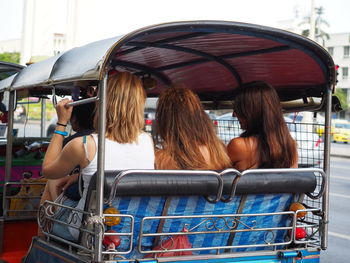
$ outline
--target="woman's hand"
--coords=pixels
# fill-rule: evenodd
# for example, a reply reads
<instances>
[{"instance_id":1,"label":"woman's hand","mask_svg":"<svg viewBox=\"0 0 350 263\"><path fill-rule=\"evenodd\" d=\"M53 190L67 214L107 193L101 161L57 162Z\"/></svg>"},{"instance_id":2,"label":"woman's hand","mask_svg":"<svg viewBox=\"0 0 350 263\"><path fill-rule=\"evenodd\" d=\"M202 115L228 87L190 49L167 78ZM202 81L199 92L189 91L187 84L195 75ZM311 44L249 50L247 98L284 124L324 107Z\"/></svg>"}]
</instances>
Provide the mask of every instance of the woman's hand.
<instances>
[{"instance_id":1,"label":"woman's hand","mask_svg":"<svg viewBox=\"0 0 350 263\"><path fill-rule=\"evenodd\" d=\"M57 193L60 193L69 187L69 186L77 181L79 176L79 173L76 173L66 177L62 178L59 184L57 184Z\"/></svg>"},{"instance_id":2,"label":"woman's hand","mask_svg":"<svg viewBox=\"0 0 350 263\"><path fill-rule=\"evenodd\" d=\"M66 105L71 102L73 101L68 99L64 98L66 99L62 99L56 106L56 109L58 120L59 123L66 124L68 123L71 117L73 107Z\"/></svg>"}]
</instances>

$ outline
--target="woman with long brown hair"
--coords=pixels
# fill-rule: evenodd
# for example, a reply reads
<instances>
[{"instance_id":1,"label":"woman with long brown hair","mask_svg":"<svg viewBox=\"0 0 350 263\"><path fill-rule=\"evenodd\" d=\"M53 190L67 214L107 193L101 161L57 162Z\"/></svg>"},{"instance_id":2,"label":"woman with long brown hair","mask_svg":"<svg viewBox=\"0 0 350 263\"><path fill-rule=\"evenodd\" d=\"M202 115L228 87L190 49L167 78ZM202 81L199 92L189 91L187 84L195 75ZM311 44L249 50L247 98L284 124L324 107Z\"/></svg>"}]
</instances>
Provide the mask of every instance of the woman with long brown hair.
<instances>
[{"instance_id":1,"label":"woman with long brown hair","mask_svg":"<svg viewBox=\"0 0 350 263\"><path fill-rule=\"evenodd\" d=\"M233 109L233 114L237 117L244 132L237 138L231 140L227 147L228 151L233 167L242 170L254 168L282 168L297 167L298 157L296 143L291 136L283 117L282 111L279 98L274 88L270 85L261 81L257 81L243 85L236 90Z\"/></svg>"},{"instance_id":2,"label":"woman with long brown hair","mask_svg":"<svg viewBox=\"0 0 350 263\"><path fill-rule=\"evenodd\" d=\"M230 167L230 160L223 144L217 136L212 122L204 110L198 96L188 89L182 88L169 88L160 95L158 102L156 113L156 124L157 126L156 133L161 142L161 149L156 150L156 169L211 169L215 170Z\"/></svg>"}]
</instances>

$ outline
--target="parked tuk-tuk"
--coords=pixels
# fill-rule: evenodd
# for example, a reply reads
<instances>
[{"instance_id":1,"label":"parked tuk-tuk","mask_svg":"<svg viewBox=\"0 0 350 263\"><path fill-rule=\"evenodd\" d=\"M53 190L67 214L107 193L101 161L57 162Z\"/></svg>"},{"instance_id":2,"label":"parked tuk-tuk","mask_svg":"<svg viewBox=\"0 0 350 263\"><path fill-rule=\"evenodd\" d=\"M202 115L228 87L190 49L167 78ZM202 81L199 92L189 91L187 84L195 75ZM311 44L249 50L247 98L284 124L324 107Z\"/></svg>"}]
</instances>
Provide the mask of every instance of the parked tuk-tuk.
<instances>
[{"instance_id":1,"label":"parked tuk-tuk","mask_svg":"<svg viewBox=\"0 0 350 263\"><path fill-rule=\"evenodd\" d=\"M70 96L77 90L76 82L84 82L98 87L98 96L70 103L72 106L98 100L99 113L98 170L91 181L84 211L73 210L84 215L78 242L69 241L53 234L51 230L52 223L61 223L52 212L54 207L65 207L61 204L47 201L38 210L38 223L45 236L44 240L34 236L24 262L28 263L41 262L319 262L321 250L327 249L329 192L330 132L332 97L336 82L336 71L334 63L329 54L315 42L301 36L282 30L251 24L221 21L192 21L167 23L146 27L123 36L99 41L67 51L44 61L32 64L15 75L0 82L0 92L9 92L9 113L8 130L13 130L13 113L17 100L25 97L50 98ZM140 170L106 171L104 167L105 113L107 80L109 71L130 71L142 79L148 98L157 98L163 90L179 84L194 91L199 97L206 110L232 110L234 90L243 83L260 80L270 83L277 90L284 113L305 111L325 115L325 124L309 123L306 130L313 134L321 125L324 130L322 148L310 156L313 168L236 170L231 168L222 171L184 170ZM11 167L13 156L13 135L10 131L7 135L5 186L20 184L11 180ZM11 221L20 226L23 222L11 216L8 203L11 198L4 189L4 203L3 222L4 226ZM237 136L232 129L217 127L220 138ZM120 242L113 247L105 246L104 238L117 236ZM182 238L190 242L190 247L180 247L176 245ZM312 143L320 143L320 137L306 136ZM293 203L304 204L296 209L290 209Z\"/></svg>"}]
</instances>

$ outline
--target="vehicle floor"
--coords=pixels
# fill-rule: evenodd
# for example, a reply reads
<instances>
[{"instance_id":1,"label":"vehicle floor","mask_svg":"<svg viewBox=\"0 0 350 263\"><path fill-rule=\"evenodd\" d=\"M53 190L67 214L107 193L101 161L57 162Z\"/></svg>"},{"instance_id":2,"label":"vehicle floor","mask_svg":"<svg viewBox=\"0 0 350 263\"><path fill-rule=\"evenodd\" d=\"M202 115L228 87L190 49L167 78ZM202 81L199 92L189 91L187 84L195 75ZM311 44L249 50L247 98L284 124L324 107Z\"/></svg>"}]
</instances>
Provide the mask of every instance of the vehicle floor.
<instances>
[{"instance_id":1,"label":"vehicle floor","mask_svg":"<svg viewBox=\"0 0 350 263\"><path fill-rule=\"evenodd\" d=\"M36 220L30 220L26 221L6 221L4 224L3 248L3 252L0 256L0 260L10 263L18 263L22 262L23 257L25 256L31 244L32 238L33 236L37 235L37 224Z\"/></svg>"}]
</instances>

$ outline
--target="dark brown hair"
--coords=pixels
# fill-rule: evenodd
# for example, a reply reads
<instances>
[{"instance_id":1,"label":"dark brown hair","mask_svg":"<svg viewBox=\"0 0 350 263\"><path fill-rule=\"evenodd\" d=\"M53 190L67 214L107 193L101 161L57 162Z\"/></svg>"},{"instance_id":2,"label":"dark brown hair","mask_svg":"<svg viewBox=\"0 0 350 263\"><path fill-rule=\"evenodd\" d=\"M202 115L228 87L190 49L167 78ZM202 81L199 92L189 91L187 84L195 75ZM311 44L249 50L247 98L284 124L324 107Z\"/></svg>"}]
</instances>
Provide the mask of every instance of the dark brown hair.
<instances>
[{"instance_id":1,"label":"dark brown hair","mask_svg":"<svg viewBox=\"0 0 350 263\"><path fill-rule=\"evenodd\" d=\"M253 136L257 138L258 144L258 162L260 168L288 168L292 166L297 154L296 143L291 136L283 117L282 111L279 98L274 88L270 85L261 81L246 83L236 90L233 109L237 117L243 122L245 127L241 127L245 130L240 137L248 137Z\"/></svg>"},{"instance_id":2,"label":"dark brown hair","mask_svg":"<svg viewBox=\"0 0 350 263\"><path fill-rule=\"evenodd\" d=\"M163 92L159 97L156 113L156 131L157 135L162 141L163 149L174 161L178 169L223 169L230 166L230 160L227 154L226 149L216 134L213 123L205 112L197 95L188 89L175 87L177 88L170 88ZM201 152L201 147L205 147L208 151L210 158L211 165L206 161Z\"/></svg>"},{"instance_id":3,"label":"dark brown hair","mask_svg":"<svg viewBox=\"0 0 350 263\"><path fill-rule=\"evenodd\" d=\"M95 103L91 102L73 107L72 114L71 118L74 118L75 122L78 124L80 129L93 130L94 130L94 125L93 120L94 122L95 107Z\"/></svg>"}]
</instances>

